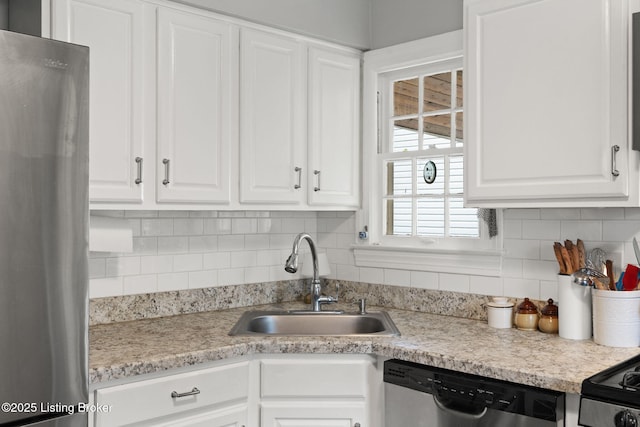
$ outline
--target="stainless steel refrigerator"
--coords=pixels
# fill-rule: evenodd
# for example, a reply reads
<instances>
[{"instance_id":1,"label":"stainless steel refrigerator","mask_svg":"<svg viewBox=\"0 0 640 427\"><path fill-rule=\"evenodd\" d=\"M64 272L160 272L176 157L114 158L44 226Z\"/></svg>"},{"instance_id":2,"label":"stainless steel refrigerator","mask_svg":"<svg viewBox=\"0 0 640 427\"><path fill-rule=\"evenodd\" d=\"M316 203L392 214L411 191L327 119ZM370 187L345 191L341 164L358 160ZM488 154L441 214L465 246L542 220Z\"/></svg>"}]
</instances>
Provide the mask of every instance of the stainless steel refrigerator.
<instances>
[{"instance_id":1,"label":"stainless steel refrigerator","mask_svg":"<svg viewBox=\"0 0 640 427\"><path fill-rule=\"evenodd\" d=\"M87 426L87 413L77 413L88 400L88 84L88 48L0 30L0 405L0 426L36 424L40 426Z\"/></svg>"}]
</instances>

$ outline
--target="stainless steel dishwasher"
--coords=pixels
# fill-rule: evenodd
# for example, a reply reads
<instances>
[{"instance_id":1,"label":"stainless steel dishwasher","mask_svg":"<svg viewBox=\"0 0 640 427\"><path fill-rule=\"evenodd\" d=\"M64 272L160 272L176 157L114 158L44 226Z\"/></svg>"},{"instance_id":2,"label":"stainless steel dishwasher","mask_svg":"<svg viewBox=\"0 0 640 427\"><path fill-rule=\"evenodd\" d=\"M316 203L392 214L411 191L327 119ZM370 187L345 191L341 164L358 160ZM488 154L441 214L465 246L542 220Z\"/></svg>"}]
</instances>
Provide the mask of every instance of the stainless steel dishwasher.
<instances>
[{"instance_id":1,"label":"stainless steel dishwasher","mask_svg":"<svg viewBox=\"0 0 640 427\"><path fill-rule=\"evenodd\" d=\"M385 362L384 369L385 415L385 427L539 427L564 426L564 393L469 374L393 359Z\"/></svg>"}]
</instances>

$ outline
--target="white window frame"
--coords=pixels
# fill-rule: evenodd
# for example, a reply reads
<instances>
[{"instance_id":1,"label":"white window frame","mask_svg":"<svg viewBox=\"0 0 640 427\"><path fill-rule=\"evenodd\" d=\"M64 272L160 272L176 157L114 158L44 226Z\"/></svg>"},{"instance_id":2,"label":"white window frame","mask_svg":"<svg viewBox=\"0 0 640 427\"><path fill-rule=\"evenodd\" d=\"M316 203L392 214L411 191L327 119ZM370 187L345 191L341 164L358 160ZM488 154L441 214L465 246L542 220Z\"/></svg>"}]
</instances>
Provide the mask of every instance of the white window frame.
<instances>
[{"instance_id":1,"label":"white window frame","mask_svg":"<svg viewBox=\"0 0 640 427\"><path fill-rule=\"evenodd\" d=\"M368 237L354 246L356 267L398 268L412 270L495 276L500 276L502 259L502 235L489 239L487 229L481 230L481 239L454 238L438 239L414 237L384 236L382 224L384 215L381 191L384 186L383 170L378 159L380 139L378 121L380 113L378 93L385 89L380 87L381 76L399 70L462 58L462 31L460 30L387 48L366 52L364 56L363 83L363 203L357 219L359 230L368 232ZM501 212L498 210L498 225L501 230Z\"/></svg>"}]
</instances>

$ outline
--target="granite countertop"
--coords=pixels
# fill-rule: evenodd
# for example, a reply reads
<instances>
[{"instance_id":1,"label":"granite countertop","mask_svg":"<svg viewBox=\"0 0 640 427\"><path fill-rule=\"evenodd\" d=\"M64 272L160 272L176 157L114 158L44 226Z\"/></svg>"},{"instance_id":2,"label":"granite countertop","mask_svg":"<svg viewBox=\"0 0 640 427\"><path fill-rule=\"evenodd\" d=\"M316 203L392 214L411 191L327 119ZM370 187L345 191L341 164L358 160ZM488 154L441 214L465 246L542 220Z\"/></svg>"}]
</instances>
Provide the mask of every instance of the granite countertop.
<instances>
[{"instance_id":1,"label":"granite countertop","mask_svg":"<svg viewBox=\"0 0 640 427\"><path fill-rule=\"evenodd\" d=\"M614 348L597 345L592 340L574 341L539 332L491 328L483 321L402 310L370 307L369 311L388 311L402 335L398 337L234 337L226 335L245 310L271 309L276 310L307 307L297 303L287 303L222 310L92 326L90 330L90 380L92 384L201 363L252 354L287 353L334 353L371 354L421 363L439 367L571 393L579 393L582 380L610 366L640 353L640 348Z\"/></svg>"}]
</instances>

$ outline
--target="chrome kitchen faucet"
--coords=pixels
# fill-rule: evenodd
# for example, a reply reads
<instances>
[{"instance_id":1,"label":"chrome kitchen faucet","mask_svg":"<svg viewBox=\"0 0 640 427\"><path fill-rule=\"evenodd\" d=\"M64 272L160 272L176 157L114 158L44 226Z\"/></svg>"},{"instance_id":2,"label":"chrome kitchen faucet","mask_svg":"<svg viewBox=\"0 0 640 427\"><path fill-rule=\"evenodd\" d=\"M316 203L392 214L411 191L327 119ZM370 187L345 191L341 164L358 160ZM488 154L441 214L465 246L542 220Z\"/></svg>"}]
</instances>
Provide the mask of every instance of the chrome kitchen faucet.
<instances>
[{"instance_id":1,"label":"chrome kitchen faucet","mask_svg":"<svg viewBox=\"0 0 640 427\"><path fill-rule=\"evenodd\" d=\"M285 265L285 271L292 273L296 273L298 268L298 258L299 246L302 240L307 240L311 253L313 265L313 277L311 283L311 311L316 312L320 312L321 304L326 304L335 303L338 301L337 297L327 296L321 295L321 287L318 270L318 259L315 245L310 235L306 233L301 233L296 236L293 245L292 252L288 258Z\"/></svg>"}]
</instances>

